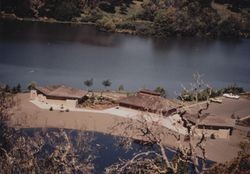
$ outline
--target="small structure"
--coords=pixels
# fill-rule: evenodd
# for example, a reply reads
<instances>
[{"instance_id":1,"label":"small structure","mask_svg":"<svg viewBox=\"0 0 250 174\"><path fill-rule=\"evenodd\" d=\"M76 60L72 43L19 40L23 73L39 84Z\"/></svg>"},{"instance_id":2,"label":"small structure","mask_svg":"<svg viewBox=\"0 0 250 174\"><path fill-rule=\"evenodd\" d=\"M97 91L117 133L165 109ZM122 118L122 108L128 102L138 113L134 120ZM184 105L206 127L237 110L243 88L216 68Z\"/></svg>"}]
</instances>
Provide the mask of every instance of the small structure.
<instances>
[{"instance_id":1,"label":"small structure","mask_svg":"<svg viewBox=\"0 0 250 174\"><path fill-rule=\"evenodd\" d=\"M221 130L223 130L221 129L228 130L229 130L229 135L232 135L232 132L235 125L235 120L226 117L220 116L216 116L210 115L202 119L198 124L198 128L203 129Z\"/></svg>"},{"instance_id":2,"label":"small structure","mask_svg":"<svg viewBox=\"0 0 250 174\"><path fill-rule=\"evenodd\" d=\"M235 125L235 120L231 119L231 118L216 116L209 116L205 118L198 123L198 128L201 129L205 129L210 132L216 136L220 138L229 138L230 134L231 136Z\"/></svg>"},{"instance_id":3,"label":"small structure","mask_svg":"<svg viewBox=\"0 0 250 174\"><path fill-rule=\"evenodd\" d=\"M83 90L76 89L71 87L67 87L63 85L52 85L50 86L43 87L39 86L35 87L30 93L30 98L33 100L37 100L40 102L48 104L58 105L68 107L76 107L76 106L80 100L81 101L86 96L88 92Z\"/></svg>"},{"instance_id":4,"label":"small structure","mask_svg":"<svg viewBox=\"0 0 250 174\"><path fill-rule=\"evenodd\" d=\"M196 125L198 129L198 133L199 132L205 131L209 137L210 136L213 134L215 137L228 139L230 135L232 135L233 130L235 126L235 120L224 116L212 115L208 113L203 114L199 119L197 116L198 115L193 115L186 113L184 116L185 119L189 121L192 125Z\"/></svg>"},{"instance_id":5,"label":"small structure","mask_svg":"<svg viewBox=\"0 0 250 174\"><path fill-rule=\"evenodd\" d=\"M162 115L167 116L176 112L178 107L180 107L180 106L173 102L160 96L160 93L148 90L142 90L138 92L135 95L131 96L125 98L120 100L119 103L120 106L138 110L145 111L162 114Z\"/></svg>"}]
</instances>

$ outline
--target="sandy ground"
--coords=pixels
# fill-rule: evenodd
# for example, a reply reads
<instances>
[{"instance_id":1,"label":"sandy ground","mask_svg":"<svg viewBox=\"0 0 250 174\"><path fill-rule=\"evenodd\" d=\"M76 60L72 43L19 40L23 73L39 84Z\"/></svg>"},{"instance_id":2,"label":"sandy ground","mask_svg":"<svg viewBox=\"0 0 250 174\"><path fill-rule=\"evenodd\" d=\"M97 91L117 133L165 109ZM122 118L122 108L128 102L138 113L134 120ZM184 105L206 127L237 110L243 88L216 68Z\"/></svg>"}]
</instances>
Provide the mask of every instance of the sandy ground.
<instances>
[{"instance_id":1,"label":"sandy ground","mask_svg":"<svg viewBox=\"0 0 250 174\"><path fill-rule=\"evenodd\" d=\"M35 128L39 127L54 128L61 128L76 129L83 130L94 131L116 135L121 135L122 130L112 130L110 129L118 123L126 121L127 118L111 114L114 111L110 110L106 113L102 113L90 112L87 111L83 112L77 112L69 111L71 112L50 111L45 109L41 109L29 101L29 94L18 94L17 97L18 104L13 110L13 116L11 117L11 121L12 125L17 126L24 128ZM214 161L219 162L224 162L230 160L236 156L239 149L238 143L243 139L240 132L235 132L229 140L219 139L211 140L207 140L206 145L207 158ZM165 135L162 141L167 145L171 147L177 147L177 142L174 137L170 135ZM164 131L169 132L173 132L165 129ZM123 111L116 111L117 112L125 112Z\"/></svg>"},{"instance_id":2,"label":"sandy ground","mask_svg":"<svg viewBox=\"0 0 250 174\"><path fill-rule=\"evenodd\" d=\"M220 104L211 102L208 110L204 111L205 112L211 113L215 115L227 117L231 118L231 115L234 114L236 118L237 116L241 118L250 115L250 100L247 99L242 97L240 99L236 100L237 99L232 99L221 97L219 98L222 99L222 103ZM197 111L199 108L199 106L193 105L192 106L194 107L190 107L191 114L192 113L197 113ZM203 101L202 103L204 103Z\"/></svg>"}]
</instances>

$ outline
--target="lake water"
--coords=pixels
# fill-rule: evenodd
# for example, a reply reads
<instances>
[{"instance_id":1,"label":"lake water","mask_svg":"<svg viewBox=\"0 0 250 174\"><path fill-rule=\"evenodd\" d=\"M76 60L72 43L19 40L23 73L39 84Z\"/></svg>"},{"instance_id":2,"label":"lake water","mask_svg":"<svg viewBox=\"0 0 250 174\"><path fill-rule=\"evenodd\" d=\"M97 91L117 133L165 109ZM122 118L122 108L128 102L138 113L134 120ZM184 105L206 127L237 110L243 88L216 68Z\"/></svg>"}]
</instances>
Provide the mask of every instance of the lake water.
<instances>
[{"instance_id":1,"label":"lake water","mask_svg":"<svg viewBox=\"0 0 250 174\"><path fill-rule=\"evenodd\" d=\"M106 33L96 31L94 26L82 26L66 24L54 24L8 21L0 21L0 83L6 83L12 85L19 83L24 87L31 81L36 81L39 85L56 84L63 84L75 87L84 88L83 81L92 78L94 79L94 89L102 89L101 82L105 79L110 79L112 83L111 89L115 89L122 84L126 90L136 90L144 87L153 89L157 86L161 86L167 89L169 95L173 97L175 92L180 90L182 83L187 85L191 81L193 73L198 72L204 75L203 79L214 87L223 87L235 83L247 89L250 89L250 40L225 41L219 40L206 40L190 38L182 39L170 39L164 40L119 34Z\"/></svg>"}]
</instances>

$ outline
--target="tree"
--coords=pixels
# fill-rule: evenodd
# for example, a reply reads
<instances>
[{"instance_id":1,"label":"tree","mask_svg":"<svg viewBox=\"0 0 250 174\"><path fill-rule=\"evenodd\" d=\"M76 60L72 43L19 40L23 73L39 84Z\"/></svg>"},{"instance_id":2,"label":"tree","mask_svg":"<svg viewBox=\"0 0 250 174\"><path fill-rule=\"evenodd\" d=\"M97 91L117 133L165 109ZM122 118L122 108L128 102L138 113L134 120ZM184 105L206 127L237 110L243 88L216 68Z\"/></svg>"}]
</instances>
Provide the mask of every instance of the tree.
<instances>
[{"instance_id":1,"label":"tree","mask_svg":"<svg viewBox=\"0 0 250 174\"><path fill-rule=\"evenodd\" d=\"M121 85L118 87L118 91L124 91L124 87L125 86Z\"/></svg>"},{"instance_id":2,"label":"tree","mask_svg":"<svg viewBox=\"0 0 250 174\"><path fill-rule=\"evenodd\" d=\"M31 90L35 88L37 84L37 83L33 81L29 83L27 87L28 90Z\"/></svg>"},{"instance_id":3,"label":"tree","mask_svg":"<svg viewBox=\"0 0 250 174\"><path fill-rule=\"evenodd\" d=\"M9 85L5 85L4 91L7 92L11 92L10 87Z\"/></svg>"},{"instance_id":4,"label":"tree","mask_svg":"<svg viewBox=\"0 0 250 174\"><path fill-rule=\"evenodd\" d=\"M0 91L0 165L1 173L69 173L86 174L93 173L94 166L93 165L93 160L95 158L92 147L88 144L94 139L86 133L77 131L76 133L62 129L42 130L34 130L34 132L25 132L25 130L20 129L15 125L9 126L9 116L11 108L16 105L12 94L6 93L4 91Z\"/></svg>"},{"instance_id":5,"label":"tree","mask_svg":"<svg viewBox=\"0 0 250 174\"><path fill-rule=\"evenodd\" d=\"M170 36L176 35L175 34L175 29L174 25L176 20L176 16L177 12L176 9L172 8L168 8L166 11L166 9L162 10L158 10L156 16L154 20L154 27L155 33L159 36L165 37Z\"/></svg>"},{"instance_id":6,"label":"tree","mask_svg":"<svg viewBox=\"0 0 250 174\"><path fill-rule=\"evenodd\" d=\"M111 86L112 82L111 81L107 79L108 80L104 80L102 83L102 85L106 88Z\"/></svg>"},{"instance_id":7,"label":"tree","mask_svg":"<svg viewBox=\"0 0 250 174\"><path fill-rule=\"evenodd\" d=\"M66 21L70 21L74 17L80 16L80 10L77 3L74 1L62 1L62 2L57 5L56 4L55 13L55 18L59 20Z\"/></svg>"},{"instance_id":8,"label":"tree","mask_svg":"<svg viewBox=\"0 0 250 174\"><path fill-rule=\"evenodd\" d=\"M166 97L167 94L165 89L163 87L157 86L159 87L156 87L154 91L160 93L162 97Z\"/></svg>"},{"instance_id":9,"label":"tree","mask_svg":"<svg viewBox=\"0 0 250 174\"><path fill-rule=\"evenodd\" d=\"M90 79L85 81L84 80L84 85L87 86L89 91L90 91L90 87L93 86L93 78Z\"/></svg>"},{"instance_id":10,"label":"tree","mask_svg":"<svg viewBox=\"0 0 250 174\"><path fill-rule=\"evenodd\" d=\"M21 91L21 86L19 82L16 88L18 93L22 92Z\"/></svg>"},{"instance_id":11,"label":"tree","mask_svg":"<svg viewBox=\"0 0 250 174\"><path fill-rule=\"evenodd\" d=\"M178 132L162 127L162 119L160 115L157 117L147 113L148 112L143 112L130 120L121 122L112 127L111 131L115 131L122 130L122 137L129 137L127 138L120 138L119 143L126 148L130 148L134 137L138 139L144 144L150 144L151 146L147 149L134 154L133 158L126 160L121 160L121 162L111 165L106 169L106 173L110 174L117 173L169 173L173 174L192 173L200 173L198 160L200 155L201 161L201 171L206 171L206 150L205 146L206 138L204 132L198 133L197 129L200 119L198 119L195 125L188 121L185 116L188 108L184 102L183 107L179 108L177 112L180 118L178 125L174 130L179 130L181 125L181 128L185 130L184 136ZM191 83L191 89L187 91L191 93L197 94L197 92L205 83L201 80L200 75L194 74L195 83ZM164 143L164 137L169 141L176 141L177 146L174 159L167 156L167 150L173 151L172 149L167 147ZM209 102L205 102L197 112L197 118L200 118L203 113L203 111L209 109Z\"/></svg>"}]
</instances>

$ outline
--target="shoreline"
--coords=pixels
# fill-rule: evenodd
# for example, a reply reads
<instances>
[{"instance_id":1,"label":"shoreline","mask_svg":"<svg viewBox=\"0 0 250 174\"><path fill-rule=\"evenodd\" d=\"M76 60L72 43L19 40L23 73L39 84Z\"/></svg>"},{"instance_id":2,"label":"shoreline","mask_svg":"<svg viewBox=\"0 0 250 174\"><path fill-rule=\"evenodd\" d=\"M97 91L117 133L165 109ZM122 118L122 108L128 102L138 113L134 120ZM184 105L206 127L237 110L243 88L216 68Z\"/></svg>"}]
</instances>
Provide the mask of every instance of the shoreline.
<instances>
[{"instance_id":1,"label":"shoreline","mask_svg":"<svg viewBox=\"0 0 250 174\"><path fill-rule=\"evenodd\" d=\"M110 33L114 33L132 35L138 36L151 37L158 38L160 37L152 34L146 34L138 33L137 31L133 30L125 29L121 29L109 30L102 28L97 28L97 23L91 22L70 21L61 21L54 19L56 18L51 18L43 17L35 18L19 17L15 15L17 14L11 13L6 13L2 11L0 13L0 19L9 20L16 20L22 22L22 21L31 22L37 22L55 24L66 24L81 25L85 25L94 26L97 31ZM244 39L249 39L250 37L250 36L241 34L240 36L234 37L230 36L222 37L209 37L205 35L197 36L191 36L191 38L199 38L212 40L221 39L235 39L239 40ZM174 36L169 36L164 39L171 38L190 38L190 36L181 36L178 35Z\"/></svg>"},{"instance_id":2,"label":"shoreline","mask_svg":"<svg viewBox=\"0 0 250 174\"><path fill-rule=\"evenodd\" d=\"M65 24L80 25L84 26L85 25L94 26L97 31L111 33L116 33L132 35L139 35L139 34L134 31L130 30L125 30L119 29L114 31L110 31L102 29L97 29L97 24L93 22L85 22L75 21L77 22L71 21L60 21L53 18L33 18L19 17L12 13L12 14L0 12L0 19L9 20L15 20L21 22L23 21L28 22L37 22L41 23L58 24ZM151 35L140 35L142 36L153 36Z\"/></svg>"}]
</instances>

